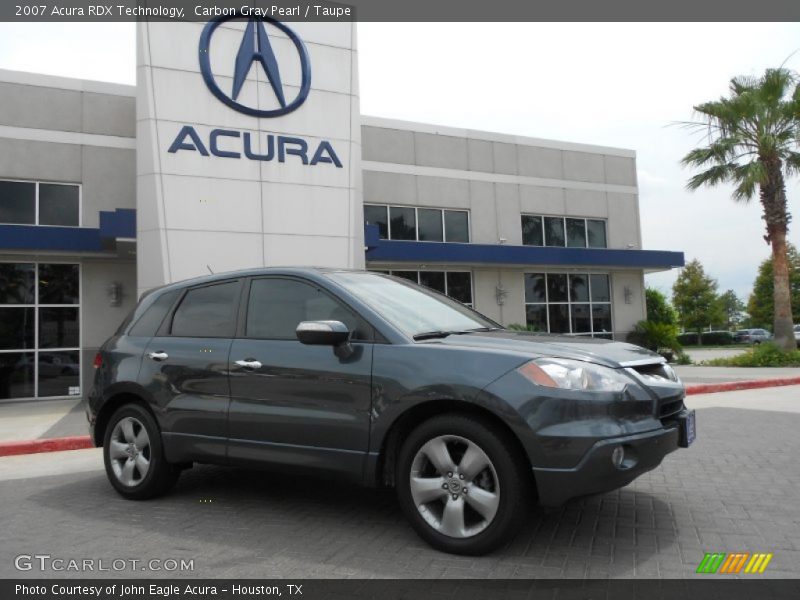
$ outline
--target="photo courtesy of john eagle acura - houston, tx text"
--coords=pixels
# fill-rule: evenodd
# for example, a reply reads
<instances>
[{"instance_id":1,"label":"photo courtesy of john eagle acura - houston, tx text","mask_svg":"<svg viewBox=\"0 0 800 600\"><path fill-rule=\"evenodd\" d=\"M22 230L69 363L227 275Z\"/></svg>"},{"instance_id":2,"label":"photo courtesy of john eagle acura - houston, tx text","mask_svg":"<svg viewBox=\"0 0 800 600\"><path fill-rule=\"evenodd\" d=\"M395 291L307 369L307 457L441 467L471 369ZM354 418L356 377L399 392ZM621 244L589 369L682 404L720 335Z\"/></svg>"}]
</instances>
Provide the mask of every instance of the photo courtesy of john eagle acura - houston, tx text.
<instances>
[{"instance_id":1,"label":"photo courtesy of john eagle acura - houston, tx text","mask_svg":"<svg viewBox=\"0 0 800 600\"><path fill-rule=\"evenodd\" d=\"M684 405L685 387L662 356L623 341L646 313L644 274L684 266L683 253L642 249L634 151L361 116L355 22L286 22L234 13L203 22L137 22L137 85L133 87L1 70L5 100L39 136L26 141L6 126L3 147L36 144L0 172L0 197L16 198L0 210L0 274L25 296L22 305L2 308L20 336L6 336L0 359L0 399L17 401L83 396L92 442L102 450L110 485L126 499L141 500L164 494L195 463L252 467L395 489L399 504L415 531L434 548L458 554L485 554L512 540L530 506L558 507L570 499L620 488L660 465L666 455L695 441L695 413ZM60 123L73 99L77 123Z\"/></svg>"}]
</instances>

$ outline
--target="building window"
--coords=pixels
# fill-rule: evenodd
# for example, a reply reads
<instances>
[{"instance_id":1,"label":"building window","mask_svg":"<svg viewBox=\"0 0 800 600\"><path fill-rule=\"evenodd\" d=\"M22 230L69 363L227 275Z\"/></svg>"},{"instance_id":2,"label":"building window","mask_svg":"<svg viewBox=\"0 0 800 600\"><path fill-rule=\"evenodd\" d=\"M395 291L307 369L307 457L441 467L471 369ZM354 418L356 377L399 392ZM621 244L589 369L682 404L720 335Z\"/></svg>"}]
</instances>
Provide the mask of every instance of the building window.
<instances>
[{"instance_id":1,"label":"building window","mask_svg":"<svg viewBox=\"0 0 800 600\"><path fill-rule=\"evenodd\" d=\"M407 279L415 283L428 287L446 295L468 306L473 307L472 278L471 271L426 271L404 270L379 271Z\"/></svg>"},{"instance_id":2,"label":"building window","mask_svg":"<svg viewBox=\"0 0 800 600\"><path fill-rule=\"evenodd\" d=\"M525 300L527 326L542 332L572 334L608 338L612 338L611 301L609 274L565 273L525 273Z\"/></svg>"},{"instance_id":3,"label":"building window","mask_svg":"<svg viewBox=\"0 0 800 600\"><path fill-rule=\"evenodd\" d=\"M0 180L0 223L7 224L44 225L78 227L80 218L80 185L70 184Z\"/></svg>"},{"instance_id":4,"label":"building window","mask_svg":"<svg viewBox=\"0 0 800 600\"><path fill-rule=\"evenodd\" d=\"M364 204L364 219L366 224L377 225L381 239L413 241L426 241L460 243L470 243L469 226L469 211L429 208L378 205Z\"/></svg>"},{"instance_id":5,"label":"building window","mask_svg":"<svg viewBox=\"0 0 800 600\"><path fill-rule=\"evenodd\" d=\"M522 215L521 220L523 245L538 246L589 248L607 248L606 221L602 219L597 219L527 215Z\"/></svg>"},{"instance_id":6,"label":"building window","mask_svg":"<svg viewBox=\"0 0 800 600\"><path fill-rule=\"evenodd\" d=\"M80 395L80 267L76 264L48 263L0 263L0 400L8 399Z\"/></svg>"}]
</instances>

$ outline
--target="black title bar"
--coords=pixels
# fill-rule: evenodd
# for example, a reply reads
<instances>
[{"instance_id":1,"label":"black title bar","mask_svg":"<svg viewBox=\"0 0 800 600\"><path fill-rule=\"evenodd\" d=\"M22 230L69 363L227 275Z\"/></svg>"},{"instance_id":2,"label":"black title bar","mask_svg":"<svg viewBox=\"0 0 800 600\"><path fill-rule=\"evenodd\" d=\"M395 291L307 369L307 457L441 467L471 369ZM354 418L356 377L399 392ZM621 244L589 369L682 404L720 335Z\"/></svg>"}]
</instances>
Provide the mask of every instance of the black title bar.
<instances>
[{"instance_id":1,"label":"black title bar","mask_svg":"<svg viewBox=\"0 0 800 600\"><path fill-rule=\"evenodd\" d=\"M287 21L474 22L550 22L555 21L634 22L638 21L743 22L800 21L800 2L785 0L628 0L352 0L345 3L311 0L118 0L92 2L85 0L4 0L0 5L0 20L12 22L57 22L84 21L111 22L148 20L203 21L235 11L253 16L262 16Z\"/></svg>"},{"instance_id":2,"label":"black title bar","mask_svg":"<svg viewBox=\"0 0 800 600\"><path fill-rule=\"evenodd\" d=\"M517 600L715 600L786 600L800 598L800 580L770 579L725 579L711 576L707 579L679 580L485 580L300 580L282 579L212 580L174 579L152 580L74 579L0 580L0 598L8 600L262 600L269 597L296 600L351 599L400 600L497 600L502 599Z\"/></svg>"}]
</instances>

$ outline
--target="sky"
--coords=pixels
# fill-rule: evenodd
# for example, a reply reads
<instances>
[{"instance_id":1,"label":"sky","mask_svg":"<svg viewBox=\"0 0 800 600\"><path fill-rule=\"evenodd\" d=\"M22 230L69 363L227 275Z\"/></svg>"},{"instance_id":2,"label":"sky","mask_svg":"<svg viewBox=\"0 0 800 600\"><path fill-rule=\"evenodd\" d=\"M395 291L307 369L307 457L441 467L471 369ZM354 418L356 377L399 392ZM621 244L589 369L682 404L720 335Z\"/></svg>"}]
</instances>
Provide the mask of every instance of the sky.
<instances>
[{"instance_id":1,"label":"sky","mask_svg":"<svg viewBox=\"0 0 800 600\"><path fill-rule=\"evenodd\" d=\"M680 157L704 140L678 124L694 118L692 106L725 95L731 76L761 74L765 68L784 65L800 71L800 24L712 24L390 23L360 23L358 33L361 110L363 114L520 135L627 148L637 151L643 248L684 251L687 260L698 258L723 291L731 288L746 301L760 262L769 256L758 199L747 205L734 203L727 187L687 192L684 186L691 172L679 166ZM135 25L130 23L5 24L0 24L0 68L135 84ZM787 184L790 211L798 220L790 229L789 241L800 245L800 187L796 178ZM678 270L648 275L646 283L669 293Z\"/></svg>"}]
</instances>

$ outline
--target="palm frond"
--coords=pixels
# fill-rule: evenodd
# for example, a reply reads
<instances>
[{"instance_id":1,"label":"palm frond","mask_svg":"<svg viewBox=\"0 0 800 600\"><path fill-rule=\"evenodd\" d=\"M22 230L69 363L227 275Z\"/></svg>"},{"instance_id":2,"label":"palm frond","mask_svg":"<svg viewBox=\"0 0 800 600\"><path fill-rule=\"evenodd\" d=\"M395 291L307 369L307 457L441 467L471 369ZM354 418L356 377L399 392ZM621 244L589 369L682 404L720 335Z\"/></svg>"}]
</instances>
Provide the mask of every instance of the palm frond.
<instances>
[{"instance_id":1,"label":"palm frond","mask_svg":"<svg viewBox=\"0 0 800 600\"><path fill-rule=\"evenodd\" d=\"M733 170L733 175L732 180L736 183L733 194L734 200L746 202L753 198L756 194L759 186L767 181L767 171L762 162L758 161L751 162L736 166Z\"/></svg>"},{"instance_id":2,"label":"palm frond","mask_svg":"<svg viewBox=\"0 0 800 600\"><path fill-rule=\"evenodd\" d=\"M689 178L686 188L694 190L702 186L712 186L722 183L734 184L733 198L738 201L747 201L753 198L767 181L766 164L782 160L786 173L800 173L800 77L796 72L782 68L768 69L760 76L741 76L730 79L728 96L693 106L697 119L682 125L698 133L704 133L706 143L688 152L680 161L683 166L704 169Z\"/></svg>"},{"instance_id":3,"label":"palm frond","mask_svg":"<svg viewBox=\"0 0 800 600\"><path fill-rule=\"evenodd\" d=\"M691 177L686 185L689 190L695 190L703 186L711 186L726 182L733 181L735 177L735 170L737 165L734 163L724 163L726 164L715 165Z\"/></svg>"}]
</instances>

